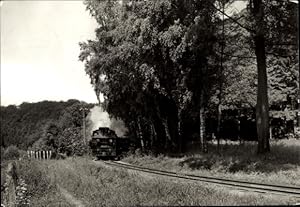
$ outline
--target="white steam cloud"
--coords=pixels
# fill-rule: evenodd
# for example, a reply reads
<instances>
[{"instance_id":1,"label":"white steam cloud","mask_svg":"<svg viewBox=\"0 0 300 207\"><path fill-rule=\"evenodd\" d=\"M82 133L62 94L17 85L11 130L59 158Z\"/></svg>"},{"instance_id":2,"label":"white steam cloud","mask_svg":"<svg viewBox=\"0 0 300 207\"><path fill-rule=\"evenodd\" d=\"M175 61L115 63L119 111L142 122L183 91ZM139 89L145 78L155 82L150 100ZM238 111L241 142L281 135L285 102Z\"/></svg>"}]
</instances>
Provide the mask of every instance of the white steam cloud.
<instances>
[{"instance_id":1,"label":"white steam cloud","mask_svg":"<svg viewBox=\"0 0 300 207\"><path fill-rule=\"evenodd\" d=\"M119 119L109 118L109 114L103 110L100 106L94 106L90 111L87 117L87 123L88 121L87 127L88 125L87 130L88 136L86 137L91 137L92 132L100 127L108 127L116 132L117 136L120 137L124 136L127 131L127 129L123 121Z\"/></svg>"}]
</instances>

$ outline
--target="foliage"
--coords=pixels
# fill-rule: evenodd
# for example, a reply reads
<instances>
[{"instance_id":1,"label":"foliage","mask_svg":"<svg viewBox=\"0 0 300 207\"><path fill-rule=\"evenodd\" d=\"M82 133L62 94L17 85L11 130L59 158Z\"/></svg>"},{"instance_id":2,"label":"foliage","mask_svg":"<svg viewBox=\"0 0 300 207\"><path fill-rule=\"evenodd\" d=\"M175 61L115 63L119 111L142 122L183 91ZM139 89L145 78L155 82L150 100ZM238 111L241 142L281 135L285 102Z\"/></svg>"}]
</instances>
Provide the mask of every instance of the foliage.
<instances>
[{"instance_id":1,"label":"foliage","mask_svg":"<svg viewBox=\"0 0 300 207\"><path fill-rule=\"evenodd\" d=\"M214 28L215 13L209 5L212 1L186 1L188 2L164 0L165 1L128 1L121 5L117 2L107 1L85 1L87 8L99 23L99 27L96 31L97 40L80 43L81 51L79 58L85 62L85 69L93 84L97 95L101 92L106 99L104 105L107 111L113 116L124 120L131 133L144 140L147 147L156 146L162 150L178 149L181 144L181 126L183 110L190 104L194 103L197 108L200 104L196 95L200 93L199 88L210 88L204 83L209 83L208 78L210 74L208 58L212 53L212 47L214 36ZM198 109L194 108L196 114Z\"/></svg>"},{"instance_id":2,"label":"foliage","mask_svg":"<svg viewBox=\"0 0 300 207\"><path fill-rule=\"evenodd\" d=\"M49 122L57 122L62 113L65 108L74 104L74 101L79 102L80 101L70 100L66 102L45 101L36 103L23 103L19 106L12 105L5 107L1 105L1 145L5 147L9 145L15 145L20 148L25 149L32 145L36 141L43 135L43 127Z\"/></svg>"},{"instance_id":3,"label":"foliage","mask_svg":"<svg viewBox=\"0 0 300 207\"><path fill-rule=\"evenodd\" d=\"M60 148L63 148L61 152L66 152L65 148L71 148L73 149L67 152L73 152L76 154L82 154L86 149L83 150L81 144L78 143L82 137L80 131L82 126L83 116L81 108L87 108L87 110L93 107L93 104L88 104L74 100L69 100L66 102L55 102L45 101L37 103L24 103L19 106L15 106L1 107L1 135L2 141L1 146L6 146L9 144L14 144L19 147L25 149L30 148L34 150L51 150L56 151ZM77 151L72 148L77 146L80 148ZM72 141L77 140L74 147ZM66 143L68 139L70 143ZM71 136L66 138L65 136Z\"/></svg>"},{"instance_id":4,"label":"foliage","mask_svg":"<svg viewBox=\"0 0 300 207\"><path fill-rule=\"evenodd\" d=\"M85 71L90 77L97 95L104 94L105 100L104 104L105 108L112 116L124 120L131 133L145 143L146 147L153 149L157 147L162 151L174 149L180 152L181 146L191 139L191 134L199 134L199 127L205 119L206 114L216 118L218 104L221 103L222 109L254 108L256 103L257 74L254 47L253 32L256 28L255 19L249 6L241 12L224 21L216 11L220 8L221 1L179 1L175 0L151 1L125 1L121 4L116 1L94 1L86 0L85 4L88 10L97 21L99 25L96 31L96 40L80 43L81 51L79 59L85 62ZM279 47L272 41L276 39L285 40L292 43L296 38L295 9L288 3L274 1L264 2L266 13L264 17L266 41L266 49L268 56L268 70L270 77L270 84L271 104L288 95L294 96L297 83L291 78L297 76L295 52L291 47L285 48ZM277 56L287 53L291 61L283 60ZM191 123L198 123L198 128L190 127ZM225 1L226 7L234 1ZM287 25L287 31L277 32L282 30ZM204 107L205 113L200 113ZM224 36L222 26L224 22Z\"/></svg>"},{"instance_id":5,"label":"foliage","mask_svg":"<svg viewBox=\"0 0 300 207\"><path fill-rule=\"evenodd\" d=\"M87 151L87 147L84 143L84 141L82 137L82 131L80 127L76 127L78 128L68 128L64 129L58 139L58 152L63 153L69 156L72 155L82 155L86 153Z\"/></svg>"},{"instance_id":6,"label":"foliage","mask_svg":"<svg viewBox=\"0 0 300 207\"><path fill-rule=\"evenodd\" d=\"M278 108L284 109L286 104L294 105L296 98L299 80L297 49L297 30L298 26L297 21L297 10L294 3L289 2L267 1L263 1L262 7L265 11L264 18L257 23L249 8L253 6L249 3L248 8L232 17L238 21L230 19L225 20L225 47L223 55L223 73L219 79L222 83L221 100L221 109L235 109L241 111L240 108L258 109L260 105L257 101L262 99L262 97L267 97L267 93L259 97L259 92L258 88L264 88L266 92L268 88L269 104L271 104L271 110ZM268 86L265 83L264 87L258 86L257 64L255 50L260 44L256 45L253 37L257 34L258 25L264 25L264 31L262 33L265 39L266 44L264 48L258 49L261 51L266 50L265 54L267 57L267 64ZM215 93L211 100L213 105L219 103L219 93ZM265 140L268 138L268 127L264 127ZM257 120L261 118L263 113L256 110L258 115ZM274 118L274 114L279 114L271 112L271 118ZM281 119L291 119L288 115ZM268 105L267 101L262 105ZM264 117L269 114L265 112ZM265 123L270 122L266 119Z\"/></svg>"},{"instance_id":7,"label":"foliage","mask_svg":"<svg viewBox=\"0 0 300 207\"><path fill-rule=\"evenodd\" d=\"M269 1L265 3L265 21L267 25L266 32L266 46L269 98L270 105L278 105L290 98L294 99L297 92L299 71L298 69L297 40L297 10L294 4L283 1ZM256 104L257 72L254 50L254 46L250 32L236 24L231 19L225 19L224 25L225 41L223 57L223 68L221 81L223 82L222 95L222 109L237 109L243 107L250 108L254 108ZM232 18L237 19L239 23L249 28L253 27L251 16L248 9L244 9L239 13L234 15ZM211 102L214 104L218 103L218 92L212 96ZM222 33L222 28L220 24L218 32ZM220 46L215 49L220 51ZM221 36L219 41L222 41Z\"/></svg>"},{"instance_id":8,"label":"foliage","mask_svg":"<svg viewBox=\"0 0 300 207\"><path fill-rule=\"evenodd\" d=\"M57 125L56 123L49 121L51 122L46 123L41 130L42 130L42 137L35 142L32 147L33 150L57 150L58 146L58 137L61 132L61 130Z\"/></svg>"},{"instance_id":9,"label":"foliage","mask_svg":"<svg viewBox=\"0 0 300 207\"><path fill-rule=\"evenodd\" d=\"M8 146L5 150L3 154L3 159L6 160L15 160L19 158L20 157L20 153L19 149L15 146L13 145L9 145L11 146Z\"/></svg>"},{"instance_id":10,"label":"foliage","mask_svg":"<svg viewBox=\"0 0 300 207\"><path fill-rule=\"evenodd\" d=\"M294 53L292 56L284 58L285 57L278 58L270 57L268 63L269 67L268 70L269 74L270 98L270 103L274 105L279 105L283 102L289 101L289 99L296 100L298 89L299 70L298 59Z\"/></svg>"},{"instance_id":11,"label":"foliage","mask_svg":"<svg viewBox=\"0 0 300 207\"><path fill-rule=\"evenodd\" d=\"M59 121L59 127L63 129L69 127L81 127L83 124L83 118L82 109L85 107L89 109L90 107L91 109L91 105L85 104L83 104L79 102L77 102L66 108L65 109L61 115ZM86 114L85 115L86 117Z\"/></svg>"}]
</instances>

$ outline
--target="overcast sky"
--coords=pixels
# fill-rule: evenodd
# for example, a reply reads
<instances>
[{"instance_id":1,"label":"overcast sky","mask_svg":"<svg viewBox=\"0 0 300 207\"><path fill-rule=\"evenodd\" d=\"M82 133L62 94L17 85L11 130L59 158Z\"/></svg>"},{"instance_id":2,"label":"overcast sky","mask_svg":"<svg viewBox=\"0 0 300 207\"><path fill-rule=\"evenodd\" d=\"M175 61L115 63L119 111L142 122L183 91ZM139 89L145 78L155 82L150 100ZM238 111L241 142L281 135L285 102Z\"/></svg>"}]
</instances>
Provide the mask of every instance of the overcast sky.
<instances>
[{"instance_id":1,"label":"overcast sky","mask_svg":"<svg viewBox=\"0 0 300 207\"><path fill-rule=\"evenodd\" d=\"M84 70L84 64L78 60L79 50L78 42L95 38L96 21L90 15L81 1L46 1L9 1L1 2L1 105L5 105L14 104L18 105L24 102L36 102L46 100L54 100L56 101L72 99L76 99L92 103L96 103L97 99L89 79Z\"/></svg>"}]
</instances>

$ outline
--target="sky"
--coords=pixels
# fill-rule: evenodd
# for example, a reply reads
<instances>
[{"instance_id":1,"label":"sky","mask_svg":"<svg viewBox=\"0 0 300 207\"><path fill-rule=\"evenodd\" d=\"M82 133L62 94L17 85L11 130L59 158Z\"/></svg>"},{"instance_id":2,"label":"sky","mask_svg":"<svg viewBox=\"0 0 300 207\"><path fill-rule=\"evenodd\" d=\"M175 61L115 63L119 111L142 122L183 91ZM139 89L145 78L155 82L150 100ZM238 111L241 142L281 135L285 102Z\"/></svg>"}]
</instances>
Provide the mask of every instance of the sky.
<instances>
[{"instance_id":1,"label":"sky","mask_svg":"<svg viewBox=\"0 0 300 207\"><path fill-rule=\"evenodd\" d=\"M97 103L97 99L89 79L84 70L84 64L78 60L80 49L78 43L90 39L95 39L95 30L97 23L90 15L82 1L38 1L7 1L1 2L1 8L0 12L1 16L1 105L6 106L12 104L18 105L24 102L37 102L45 100L60 101L66 101L70 99L76 99L90 103Z\"/></svg>"}]
</instances>

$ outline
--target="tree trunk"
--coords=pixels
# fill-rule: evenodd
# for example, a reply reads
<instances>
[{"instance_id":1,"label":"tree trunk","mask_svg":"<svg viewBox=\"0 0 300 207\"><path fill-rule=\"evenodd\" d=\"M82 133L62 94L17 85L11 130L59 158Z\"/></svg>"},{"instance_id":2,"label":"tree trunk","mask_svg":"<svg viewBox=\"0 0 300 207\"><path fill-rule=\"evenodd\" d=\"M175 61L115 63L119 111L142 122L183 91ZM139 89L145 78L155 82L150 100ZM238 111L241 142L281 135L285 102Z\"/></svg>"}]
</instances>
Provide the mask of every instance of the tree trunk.
<instances>
[{"instance_id":1,"label":"tree trunk","mask_svg":"<svg viewBox=\"0 0 300 207\"><path fill-rule=\"evenodd\" d=\"M164 127L166 139L165 142L165 149L168 150L169 150L170 146L169 148L170 145L168 144L172 142L172 141L168 125L167 120L168 119L163 119L163 123L162 121Z\"/></svg>"},{"instance_id":2,"label":"tree trunk","mask_svg":"<svg viewBox=\"0 0 300 207\"><path fill-rule=\"evenodd\" d=\"M182 142L181 127L181 123L180 118L179 116L178 123L178 153L182 153Z\"/></svg>"},{"instance_id":3,"label":"tree trunk","mask_svg":"<svg viewBox=\"0 0 300 207\"><path fill-rule=\"evenodd\" d=\"M241 131L241 125L240 116L240 112L239 115L237 119L239 120L237 120L238 128L238 136L239 144L241 145L242 144Z\"/></svg>"},{"instance_id":4,"label":"tree trunk","mask_svg":"<svg viewBox=\"0 0 300 207\"><path fill-rule=\"evenodd\" d=\"M257 95L256 116L256 121L258 140L258 153L265 153L270 151L269 140L269 107L268 103L267 80L266 61L265 48L264 25L264 16L263 9L262 0L253 0L253 7L252 11L255 18L256 24L257 25L256 32L254 35L255 51L257 63L258 79Z\"/></svg>"},{"instance_id":5,"label":"tree trunk","mask_svg":"<svg viewBox=\"0 0 300 207\"><path fill-rule=\"evenodd\" d=\"M151 133L151 149L153 149L153 148L157 143L157 135L153 121L150 121Z\"/></svg>"},{"instance_id":6,"label":"tree trunk","mask_svg":"<svg viewBox=\"0 0 300 207\"><path fill-rule=\"evenodd\" d=\"M219 102L218 109L217 124L217 150L219 153L220 147L220 136L221 120L221 111L222 113L221 109L221 105ZM219 101L221 101L220 99Z\"/></svg>"},{"instance_id":7,"label":"tree trunk","mask_svg":"<svg viewBox=\"0 0 300 207\"><path fill-rule=\"evenodd\" d=\"M144 151L144 144L143 135L140 123L140 118L138 118L137 122L139 135L141 146L141 150Z\"/></svg>"},{"instance_id":8,"label":"tree trunk","mask_svg":"<svg viewBox=\"0 0 300 207\"><path fill-rule=\"evenodd\" d=\"M200 129L200 138L201 148L202 152L206 153L207 151L207 144L205 132L206 123L205 122L205 115L204 98L204 92L202 89L200 98L200 109L199 113Z\"/></svg>"},{"instance_id":9,"label":"tree trunk","mask_svg":"<svg viewBox=\"0 0 300 207\"><path fill-rule=\"evenodd\" d=\"M272 128L273 128L271 124L270 127L270 131L269 129L270 133L269 131L270 136L270 140L272 140L273 136L272 138Z\"/></svg>"},{"instance_id":10,"label":"tree trunk","mask_svg":"<svg viewBox=\"0 0 300 207\"><path fill-rule=\"evenodd\" d=\"M224 19L225 9L225 4L223 0L222 2L222 8L223 12L222 23L222 33L221 52L221 57L219 71L219 91L218 98L219 100L218 105L217 124L217 150L219 153L220 147L220 131L222 108L221 110L222 96L223 77L223 57L225 42L225 23Z\"/></svg>"},{"instance_id":11,"label":"tree trunk","mask_svg":"<svg viewBox=\"0 0 300 207\"><path fill-rule=\"evenodd\" d=\"M85 115L85 111L83 108L82 112L83 120L83 127L82 131L83 135L84 144L87 145L86 134L86 124Z\"/></svg>"},{"instance_id":12,"label":"tree trunk","mask_svg":"<svg viewBox=\"0 0 300 207\"><path fill-rule=\"evenodd\" d=\"M182 110L178 109L177 118L177 131L178 129L177 136L177 151L178 153L182 153L182 143L181 128L181 111Z\"/></svg>"}]
</instances>

